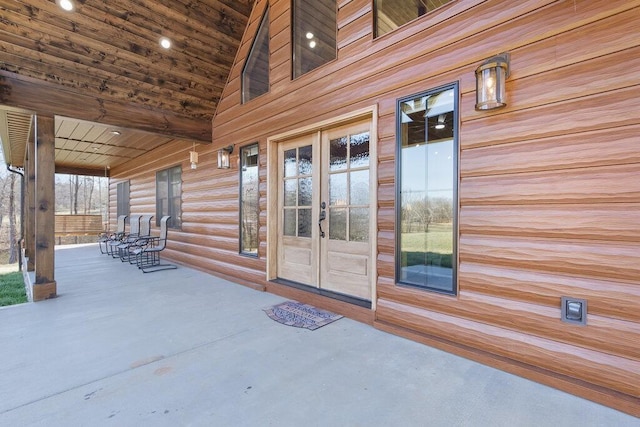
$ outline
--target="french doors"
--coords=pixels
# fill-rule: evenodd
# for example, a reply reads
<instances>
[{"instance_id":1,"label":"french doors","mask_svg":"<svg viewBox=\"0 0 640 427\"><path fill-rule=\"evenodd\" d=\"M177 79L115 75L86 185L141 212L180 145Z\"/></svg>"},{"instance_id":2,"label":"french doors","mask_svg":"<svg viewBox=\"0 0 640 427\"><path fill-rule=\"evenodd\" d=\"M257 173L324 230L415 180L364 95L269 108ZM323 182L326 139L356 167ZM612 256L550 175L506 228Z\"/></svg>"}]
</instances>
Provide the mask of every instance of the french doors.
<instances>
[{"instance_id":1,"label":"french doors","mask_svg":"<svg viewBox=\"0 0 640 427\"><path fill-rule=\"evenodd\" d=\"M371 171L370 121L363 121L315 132L287 140L278 144L278 190L277 277L325 290L366 300L371 300L373 268L371 247L373 218L371 201L372 189Z\"/></svg>"}]
</instances>

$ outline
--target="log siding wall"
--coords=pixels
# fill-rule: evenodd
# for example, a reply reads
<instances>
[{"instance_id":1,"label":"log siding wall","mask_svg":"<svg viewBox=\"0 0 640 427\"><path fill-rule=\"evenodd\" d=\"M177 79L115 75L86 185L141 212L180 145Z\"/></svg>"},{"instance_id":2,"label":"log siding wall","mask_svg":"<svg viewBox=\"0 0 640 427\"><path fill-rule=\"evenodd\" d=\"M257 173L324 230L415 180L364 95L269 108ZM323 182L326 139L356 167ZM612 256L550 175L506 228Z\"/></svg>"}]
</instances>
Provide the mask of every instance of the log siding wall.
<instances>
[{"instance_id":1,"label":"log siding wall","mask_svg":"<svg viewBox=\"0 0 640 427\"><path fill-rule=\"evenodd\" d=\"M640 416L640 99L640 39L637 35L640 1L622 0L561 1L525 0L519 2L457 0L375 40L371 0L338 0L338 59L291 81L291 13L289 0L270 0L270 92L242 105L240 101L240 73L268 0L257 0L213 122L213 145L196 147L201 156L197 171L189 169L190 141L174 142L137 161L112 170L111 200L115 202L117 182L131 180L131 213L155 213L155 171L181 163L183 168L182 230L170 230L167 257L257 288L297 297L371 322L380 327L560 388ZM376 309L372 317L349 305L286 289L266 281L267 138L373 105L378 107L378 272ZM395 111L396 99L455 81L460 82L460 146L458 295L454 297L395 285ZM258 259L238 255L238 147L256 142L260 144L260 243ZM499 52L511 52L511 75L507 81L508 107L488 112L475 112L475 68L485 59ZM566 295L589 300L587 327L560 322L560 297ZM216 170L216 150L233 142L232 169ZM111 203L111 222L115 222L115 203Z\"/></svg>"}]
</instances>

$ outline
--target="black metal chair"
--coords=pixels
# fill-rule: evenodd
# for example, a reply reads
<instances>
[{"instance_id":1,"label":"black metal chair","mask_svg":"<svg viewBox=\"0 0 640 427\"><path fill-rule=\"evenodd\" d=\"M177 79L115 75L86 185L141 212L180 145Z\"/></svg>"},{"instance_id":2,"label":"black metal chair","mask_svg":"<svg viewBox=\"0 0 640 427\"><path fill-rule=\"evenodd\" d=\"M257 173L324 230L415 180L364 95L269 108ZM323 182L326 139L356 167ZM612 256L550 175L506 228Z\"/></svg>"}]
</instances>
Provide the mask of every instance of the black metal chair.
<instances>
[{"instance_id":1,"label":"black metal chair","mask_svg":"<svg viewBox=\"0 0 640 427\"><path fill-rule=\"evenodd\" d=\"M161 264L160 253L165 249L167 241L168 229L167 223L171 216L163 216L160 222L160 235L156 237L150 237L138 240L138 247L134 249L129 249L131 254L135 256L137 267L145 273L178 268L172 264Z\"/></svg>"},{"instance_id":2,"label":"black metal chair","mask_svg":"<svg viewBox=\"0 0 640 427\"><path fill-rule=\"evenodd\" d=\"M110 242L115 241L120 241L125 234L126 221L127 215L120 215L117 220L117 228L115 232L105 232L100 234L98 238L99 248L101 253L105 254L109 253Z\"/></svg>"}]
</instances>

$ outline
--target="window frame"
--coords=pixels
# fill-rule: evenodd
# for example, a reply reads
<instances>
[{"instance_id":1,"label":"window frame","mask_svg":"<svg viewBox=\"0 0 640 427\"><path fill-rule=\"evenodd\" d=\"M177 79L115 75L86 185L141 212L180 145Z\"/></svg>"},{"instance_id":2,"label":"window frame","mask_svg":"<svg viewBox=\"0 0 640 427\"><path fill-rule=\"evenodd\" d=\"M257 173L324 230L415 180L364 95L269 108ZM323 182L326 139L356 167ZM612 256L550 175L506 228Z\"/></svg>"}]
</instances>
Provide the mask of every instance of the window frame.
<instances>
[{"instance_id":1,"label":"window frame","mask_svg":"<svg viewBox=\"0 0 640 427\"><path fill-rule=\"evenodd\" d=\"M260 220L260 201L259 184L260 180L259 175L260 162L259 147L259 143L255 142L247 145L240 148L239 155L240 164L239 171L239 243L239 254L250 257L259 258L259 246L260 242L259 238ZM256 167L256 182L257 186L256 207L255 205L257 222L256 245L255 253L245 250L244 246L243 219L245 210L243 207L243 188L244 182L243 177L244 159L243 155L245 151L248 151L255 148L257 152Z\"/></svg>"},{"instance_id":2,"label":"window frame","mask_svg":"<svg viewBox=\"0 0 640 427\"><path fill-rule=\"evenodd\" d=\"M261 19L260 24L253 40L252 45L244 63L241 74L241 103L244 104L265 94L270 92L270 28L269 13L270 9L268 5ZM266 72L267 86L267 90L254 96L250 96L251 94L245 92L247 84L245 81L245 76L247 71L247 67L251 60L253 55L257 48L257 42L260 35L264 28L266 26L267 35L266 33L267 41L267 68Z\"/></svg>"},{"instance_id":3,"label":"window frame","mask_svg":"<svg viewBox=\"0 0 640 427\"><path fill-rule=\"evenodd\" d=\"M460 99L459 82L457 81L406 96L396 99L396 136L395 157L396 161L395 170L396 177L395 188L395 218L396 222L395 239L395 285L405 286L426 291L453 296L457 296L459 288L458 277L458 266L459 260L458 251L459 229L458 221L460 206L459 197L460 169L459 124L459 115ZM401 106L404 102L451 89L454 91L453 122L453 145L452 149L453 155L453 170L452 197L453 203L452 214L452 291L445 290L434 287L401 281L402 253L401 241L402 227L402 131Z\"/></svg>"},{"instance_id":4,"label":"window frame","mask_svg":"<svg viewBox=\"0 0 640 427\"><path fill-rule=\"evenodd\" d=\"M181 219L182 209L182 167L180 164L160 170L156 171L156 222L155 220L156 226L160 226L161 217L165 214L160 210L159 195L160 184L159 175L165 172L167 173L167 179L163 182L167 187L167 201L168 205L167 210L167 215L171 215L171 217L167 224L168 229L169 228L180 230L182 225ZM179 205L177 213L172 212L170 201L176 197L172 192L171 188L172 174L177 171L179 171L180 175L180 184Z\"/></svg>"}]
</instances>

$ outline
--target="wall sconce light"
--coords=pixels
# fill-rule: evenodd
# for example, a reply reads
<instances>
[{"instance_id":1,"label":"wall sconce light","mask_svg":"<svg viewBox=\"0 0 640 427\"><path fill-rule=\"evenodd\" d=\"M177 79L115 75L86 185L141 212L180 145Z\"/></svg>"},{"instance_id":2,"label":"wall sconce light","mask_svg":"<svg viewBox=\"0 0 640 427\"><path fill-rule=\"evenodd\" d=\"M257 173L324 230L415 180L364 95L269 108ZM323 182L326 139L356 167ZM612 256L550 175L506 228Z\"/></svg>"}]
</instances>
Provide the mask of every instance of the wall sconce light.
<instances>
[{"instance_id":1,"label":"wall sconce light","mask_svg":"<svg viewBox=\"0 0 640 427\"><path fill-rule=\"evenodd\" d=\"M488 59L476 69L476 101L475 110L489 110L499 108L506 106L505 81L510 73L510 53L503 53Z\"/></svg>"},{"instance_id":2,"label":"wall sconce light","mask_svg":"<svg viewBox=\"0 0 640 427\"><path fill-rule=\"evenodd\" d=\"M218 150L218 169L226 169L230 168L230 155L233 151L233 145L229 145Z\"/></svg>"},{"instance_id":3,"label":"wall sconce light","mask_svg":"<svg viewBox=\"0 0 640 427\"><path fill-rule=\"evenodd\" d=\"M195 143L193 143L193 150L189 152L190 156L191 169L195 170L196 169L197 169L198 158L198 154L195 148Z\"/></svg>"}]
</instances>

